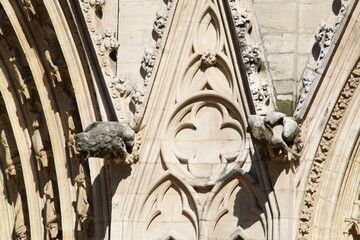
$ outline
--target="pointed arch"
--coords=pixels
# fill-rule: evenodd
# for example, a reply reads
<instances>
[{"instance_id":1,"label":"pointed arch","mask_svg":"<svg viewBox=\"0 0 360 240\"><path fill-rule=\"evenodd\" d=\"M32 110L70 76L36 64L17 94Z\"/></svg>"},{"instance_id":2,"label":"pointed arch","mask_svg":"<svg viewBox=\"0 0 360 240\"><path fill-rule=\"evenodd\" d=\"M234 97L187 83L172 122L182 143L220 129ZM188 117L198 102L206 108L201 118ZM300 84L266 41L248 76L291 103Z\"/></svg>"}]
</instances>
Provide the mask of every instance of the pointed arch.
<instances>
[{"instance_id":1,"label":"pointed arch","mask_svg":"<svg viewBox=\"0 0 360 240\"><path fill-rule=\"evenodd\" d=\"M199 210L200 205L195 191L178 179L169 171L167 171L160 177L148 188L149 190L140 204L141 208L138 216L139 226L134 226L133 228L135 235L133 236L139 239L143 238L150 239L156 237L153 239L165 239L169 238L180 239L197 239L199 232ZM151 226L156 224L160 226ZM182 238L176 237L177 236L182 236ZM163 236L159 238L155 236ZM164 220L159 220L157 218L162 219Z\"/></svg>"}]
</instances>

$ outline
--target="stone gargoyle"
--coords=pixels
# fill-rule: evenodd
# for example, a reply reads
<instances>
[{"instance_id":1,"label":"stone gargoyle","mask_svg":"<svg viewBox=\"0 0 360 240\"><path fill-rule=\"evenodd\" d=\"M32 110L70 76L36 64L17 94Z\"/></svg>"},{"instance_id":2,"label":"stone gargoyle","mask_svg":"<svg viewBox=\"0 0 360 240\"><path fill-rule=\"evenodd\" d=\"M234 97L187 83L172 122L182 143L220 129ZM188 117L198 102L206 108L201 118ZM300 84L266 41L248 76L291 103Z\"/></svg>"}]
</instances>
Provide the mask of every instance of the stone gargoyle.
<instances>
[{"instance_id":1,"label":"stone gargoyle","mask_svg":"<svg viewBox=\"0 0 360 240\"><path fill-rule=\"evenodd\" d=\"M90 125L82 132L75 135L76 147L77 151L81 152L86 154L86 158L91 157L100 157L118 164L120 163L125 164L130 164L135 162L134 156L131 154L135 139L135 133L133 129L128 125L124 123L116 122L95 122Z\"/></svg>"},{"instance_id":2,"label":"stone gargoyle","mask_svg":"<svg viewBox=\"0 0 360 240\"><path fill-rule=\"evenodd\" d=\"M300 130L298 125L296 121L282 113L278 112L272 112L264 116L255 115L251 115L248 119L249 127L249 131L253 138L253 142L259 147L267 149L271 159L283 159L284 156L287 155L288 160L298 160L300 157L300 153L301 149L300 144Z\"/></svg>"}]
</instances>

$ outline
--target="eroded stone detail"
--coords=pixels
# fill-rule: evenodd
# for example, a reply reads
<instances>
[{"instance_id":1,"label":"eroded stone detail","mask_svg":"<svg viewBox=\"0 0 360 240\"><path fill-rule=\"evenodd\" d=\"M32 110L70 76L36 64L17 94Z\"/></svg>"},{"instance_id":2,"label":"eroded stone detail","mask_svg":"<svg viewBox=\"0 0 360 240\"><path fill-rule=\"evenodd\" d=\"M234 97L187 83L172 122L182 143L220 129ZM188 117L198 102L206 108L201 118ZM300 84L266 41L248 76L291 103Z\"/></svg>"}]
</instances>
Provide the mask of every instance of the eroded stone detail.
<instances>
[{"instance_id":1,"label":"eroded stone detail","mask_svg":"<svg viewBox=\"0 0 360 240\"><path fill-rule=\"evenodd\" d=\"M158 11L156 14L156 18L153 25L154 30L158 35L161 39L163 36L164 30L166 26L166 24L168 17L167 13L165 13Z\"/></svg>"},{"instance_id":2,"label":"eroded stone detail","mask_svg":"<svg viewBox=\"0 0 360 240\"><path fill-rule=\"evenodd\" d=\"M135 132L131 129L129 125L123 123L115 122L95 122L87 127L82 133L75 135L76 145L77 151L81 152L86 153L86 158L91 157L101 157L114 162L115 163L131 164L137 161L131 154L134 144L135 136Z\"/></svg>"},{"instance_id":3,"label":"eroded stone detail","mask_svg":"<svg viewBox=\"0 0 360 240\"><path fill-rule=\"evenodd\" d=\"M312 84L314 80L314 75L310 72L311 71L305 70L308 75L302 77L303 89L302 87L301 93L299 97L295 112L294 113L294 117L299 117L300 111L307 96L311 88Z\"/></svg>"},{"instance_id":4,"label":"eroded stone detail","mask_svg":"<svg viewBox=\"0 0 360 240\"><path fill-rule=\"evenodd\" d=\"M327 54L331 45L334 34L336 30L335 26L329 26L324 22L322 22L317 30L315 35L315 39L318 44L320 48L320 52L317 61L315 68L315 70L318 70L322 65L323 60Z\"/></svg>"},{"instance_id":5,"label":"eroded stone detail","mask_svg":"<svg viewBox=\"0 0 360 240\"><path fill-rule=\"evenodd\" d=\"M261 60L259 54L259 48L254 46L245 46L244 45L242 55L243 53L243 59L247 73L250 75L258 73L260 70L261 64Z\"/></svg>"},{"instance_id":6,"label":"eroded stone detail","mask_svg":"<svg viewBox=\"0 0 360 240\"><path fill-rule=\"evenodd\" d=\"M233 16L233 20L235 25L237 35L239 39L240 45L242 47L246 45L246 35L249 34L252 28L252 26L249 17L250 10L246 9L241 13L239 13L237 8L234 3L232 4L230 4L231 10Z\"/></svg>"},{"instance_id":7,"label":"eroded stone detail","mask_svg":"<svg viewBox=\"0 0 360 240\"><path fill-rule=\"evenodd\" d=\"M95 19L96 15L95 11L100 10L105 3L105 0L80 0L80 4L84 14L86 22L87 22L88 28L91 33L94 33L96 30L95 23Z\"/></svg>"},{"instance_id":8,"label":"eroded stone detail","mask_svg":"<svg viewBox=\"0 0 360 240\"><path fill-rule=\"evenodd\" d=\"M145 85L147 85L148 81L147 79L151 77L155 63L156 58L158 53L158 50L155 48L150 47L146 47L144 51L144 55L141 62L141 66L144 70L146 72L145 81Z\"/></svg>"},{"instance_id":9,"label":"eroded stone detail","mask_svg":"<svg viewBox=\"0 0 360 240\"><path fill-rule=\"evenodd\" d=\"M104 0L80 0L80 5L82 9L92 41L100 63L101 69L107 82L116 76L115 63L117 60L117 50L119 46L119 42L117 38L117 32L113 30L110 26L103 26L102 18L103 14L103 7L107 2Z\"/></svg>"},{"instance_id":10,"label":"eroded stone detail","mask_svg":"<svg viewBox=\"0 0 360 240\"><path fill-rule=\"evenodd\" d=\"M298 160L300 156L300 150L301 152L299 133L300 130L298 124L294 120L282 113L278 112L271 112L265 116L251 115L248 119L250 132L256 145L267 150L271 158L275 160L279 159L283 159L286 154L288 160Z\"/></svg>"},{"instance_id":11,"label":"eroded stone detail","mask_svg":"<svg viewBox=\"0 0 360 240\"><path fill-rule=\"evenodd\" d=\"M103 33L99 33L95 35L95 43L97 47L97 52L100 58L100 61L101 65L104 69L105 74L109 76L111 74L110 69L108 69L109 65L110 57L109 57L112 52L117 51L119 44L117 40L116 33L108 30L104 30L106 31Z\"/></svg>"},{"instance_id":12,"label":"eroded stone detail","mask_svg":"<svg viewBox=\"0 0 360 240\"><path fill-rule=\"evenodd\" d=\"M209 51L205 51L201 57L201 61L205 66L209 67L215 65L217 61L216 54Z\"/></svg>"},{"instance_id":13,"label":"eroded stone detail","mask_svg":"<svg viewBox=\"0 0 360 240\"><path fill-rule=\"evenodd\" d=\"M157 34L156 44L155 48L147 46L144 51L144 55L142 60L141 65L143 69L146 73L145 78L145 86L147 86L149 82L149 79L152 75L153 70L157 56L162 45L162 40L169 16L171 8L173 4L173 0L169 0L167 3L165 10L159 11L156 14L156 18L154 21L154 25L153 23L154 30Z\"/></svg>"},{"instance_id":14,"label":"eroded stone detail","mask_svg":"<svg viewBox=\"0 0 360 240\"><path fill-rule=\"evenodd\" d=\"M320 49L319 54L316 60L315 67L309 67L310 63L305 70L301 79L303 84L298 101L294 114L294 117L298 118L301 110L304 106L304 102L308 95L315 79L318 75L318 71L323 67L326 57L327 56L333 41L334 36L340 25L342 21L345 16L349 4L349 0L343 0L341 4L340 12L337 16L335 24L331 26L322 21L316 31L315 36L316 43Z\"/></svg>"},{"instance_id":15,"label":"eroded stone detail","mask_svg":"<svg viewBox=\"0 0 360 240\"><path fill-rule=\"evenodd\" d=\"M267 81L262 80L259 76L259 73L261 70L262 61L259 47L255 46L249 44L247 38L251 34L252 26L250 19L250 10L246 9L241 12L238 9L235 0L229 0L230 7L236 32L239 42L240 48L246 71L254 103L257 113L266 113L266 108L270 103L270 93Z\"/></svg>"},{"instance_id":16,"label":"eroded stone detail","mask_svg":"<svg viewBox=\"0 0 360 240\"><path fill-rule=\"evenodd\" d=\"M145 100L146 88L140 84L135 84L131 95L130 108L133 109L133 118L130 124L134 129L137 129L139 126L141 119L142 116L141 111L142 108Z\"/></svg>"},{"instance_id":17,"label":"eroded stone detail","mask_svg":"<svg viewBox=\"0 0 360 240\"><path fill-rule=\"evenodd\" d=\"M141 121L142 109L149 86L151 77L154 71L155 63L161 47L165 28L168 20L173 1L169 0L166 4L165 9L156 13L156 18L153 24L153 28L156 35L156 42L155 47L147 46L144 51L144 54L141 60L141 67L144 74L144 81L134 83L133 79L128 79L127 74L112 78L115 79L109 83L112 94L119 117L119 121L127 123L134 129L138 129L138 126Z\"/></svg>"},{"instance_id":18,"label":"eroded stone detail","mask_svg":"<svg viewBox=\"0 0 360 240\"><path fill-rule=\"evenodd\" d=\"M108 83L110 90L118 116L118 120L125 123L128 123L132 128L137 129L140 122L142 113L141 111L149 85L149 82L154 70L156 59L159 53L159 50L162 44L162 40L172 4L172 0L169 0L166 5L165 11L158 11L156 14L156 18L153 25L154 31L156 34L156 42L155 47L147 46L144 51L144 54L141 60L141 67L144 74L144 80L141 82L137 82L130 78L125 74L118 76L112 76ZM115 52L115 49L111 50Z\"/></svg>"},{"instance_id":19,"label":"eroded stone detail","mask_svg":"<svg viewBox=\"0 0 360 240\"><path fill-rule=\"evenodd\" d=\"M304 201L302 211L300 217L299 231L298 240L305 240L310 239L310 230L314 206L317 193L317 188L319 184L321 175L323 171L325 161L327 158L335 136L336 134L343 116L350 101L360 83L360 63L358 63L356 67L352 72L349 79L346 83L331 114L326 126L317 151L315 157L310 173L310 177L305 192Z\"/></svg>"}]
</instances>

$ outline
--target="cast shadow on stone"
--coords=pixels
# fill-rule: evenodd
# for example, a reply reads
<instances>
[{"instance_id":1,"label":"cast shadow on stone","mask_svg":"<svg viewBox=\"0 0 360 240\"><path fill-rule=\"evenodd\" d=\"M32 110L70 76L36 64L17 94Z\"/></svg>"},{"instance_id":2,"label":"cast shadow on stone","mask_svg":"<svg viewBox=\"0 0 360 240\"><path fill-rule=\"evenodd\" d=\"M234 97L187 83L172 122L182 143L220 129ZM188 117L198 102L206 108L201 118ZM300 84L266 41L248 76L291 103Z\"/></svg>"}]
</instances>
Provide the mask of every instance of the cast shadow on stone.
<instances>
[{"instance_id":1,"label":"cast shadow on stone","mask_svg":"<svg viewBox=\"0 0 360 240\"><path fill-rule=\"evenodd\" d=\"M293 165L298 165L298 162L292 161L269 161L270 156L261 149L255 147L255 152L253 156L251 156L252 166L250 170L246 174L240 173L246 177L249 176L249 178L254 179L258 188L258 192L266 194L266 199L262 202L259 200L257 194L251 190L251 188L244 183L240 183L240 189L236 194L233 209L233 216L238 219L237 226L243 229L245 232L256 224L260 226L265 227L264 232L265 235L266 227L268 216L266 216L266 206L270 206L270 208L278 207L269 201L271 195L274 191L274 186L280 175L285 171L287 174L293 167L297 168ZM264 214L265 216L264 222L260 224L261 219L260 214ZM239 234L239 239L246 239L247 236ZM260 235L255 237L261 237Z\"/></svg>"},{"instance_id":2,"label":"cast shadow on stone","mask_svg":"<svg viewBox=\"0 0 360 240\"><path fill-rule=\"evenodd\" d=\"M115 194L120 182L128 178L131 174L132 170L131 165L128 165L110 164L111 183L111 196L112 198Z\"/></svg>"},{"instance_id":3,"label":"cast shadow on stone","mask_svg":"<svg viewBox=\"0 0 360 240\"><path fill-rule=\"evenodd\" d=\"M321 47L319 43L320 42L315 42L313 46L311 51L312 53L313 58L315 61L318 60L319 57L321 52Z\"/></svg>"},{"instance_id":4,"label":"cast shadow on stone","mask_svg":"<svg viewBox=\"0 0 360 240\"><path fill-rule=\"evenodd\" d=\"M332 10L335 15L338 15L340 12L342 5L342 0L334 0L332 4Z\"/></svg>"},{"instance_id":5,"label":"cast shadow on stone","mask_svg":"<svg viewBox=\"0 0 360 240\"><path fill-rule=\"evenodd\" d=\"M92 185L93 193L95 192L100 196L93 196L93 199L97 197L107 196L107 204L102 204L103 207L101 209L102 212L106 211L107 219L106 221L102 220L94 224L102 225L97 227L95 225L95 230L99 232L95 235L101 238L98 239L105 239L106 232L110 232L112 215L111 217L112 209L112 199L120 182L127 178L131 175L132 170L130 165L126 165L114 164L110 162L106 162L102 167L99 173L94 180ZM107 206L107 209L104 209L104 206Z\"/></svg>"},{"instance_id":6,"label":"cast shadow on stone","mask_svg":"<svg viewBox=\"0 0 360 240\"><path fill-rule=\"evenodd\" d=\"M144 81L146 79L147 73L145 69L141 66L140 65L139 72L141 77Z\"/></svg>"}]
</instances>

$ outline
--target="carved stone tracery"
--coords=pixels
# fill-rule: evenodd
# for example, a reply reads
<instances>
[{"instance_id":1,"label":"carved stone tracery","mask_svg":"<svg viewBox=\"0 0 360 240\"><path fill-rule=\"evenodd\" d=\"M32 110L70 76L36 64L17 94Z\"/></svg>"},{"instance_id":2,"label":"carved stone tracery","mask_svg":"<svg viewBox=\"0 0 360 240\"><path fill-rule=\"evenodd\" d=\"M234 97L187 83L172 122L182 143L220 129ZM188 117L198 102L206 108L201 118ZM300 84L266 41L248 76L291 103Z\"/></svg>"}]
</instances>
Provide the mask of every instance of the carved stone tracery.
<instances>
[{"instance_id":1,"label":"carved stone tracery","mask_svg":"<svg viewBox=\"0 0 360 240\"><path fill-rule=\"evenodd\" d=\"M242 117L237 109L231 106L231 103L223 98L223 105L216 102L217 96L208 92L208 95L212 96L212 100L205 100L200 97L192 103L188 103L175 110L171 122L168 127L167 143L163 145L163 150L166 157L167 155L166 164L171 169L176 169L176 172L186 177L190 182L196 186L200 186L212 184L224 174L237 164L243 164L247 155L245 150L246 144L245 135L242 124L237 119ZM212 119L213 123L209 126L208 119Z\"/></svg>"},{"instance_id":2,"label":"carved stone tracery","mask_svg":"<svg viewBox=\"0 0 360 240\"><path fill-rule=\"evenodd\" d=\"M197 187L211 187L222 177L234 168L242 166L248 157L248 145L244 128L244 117L240 110L241 106L237 104L238 94L236 89L237 83L231 66L228 65L230 57L223 51L228 47L224 38L224 29L214 3L210 3L204 7L200 16L199 24L195 25L197 34L191 38L191 47L195 50L190 56L191 60L182 73L175 91L175 103L170 114L170 119L166 127L166 131L161 149L166 167L183 178L191 185Z\"/></svg>"}]
</instances>

